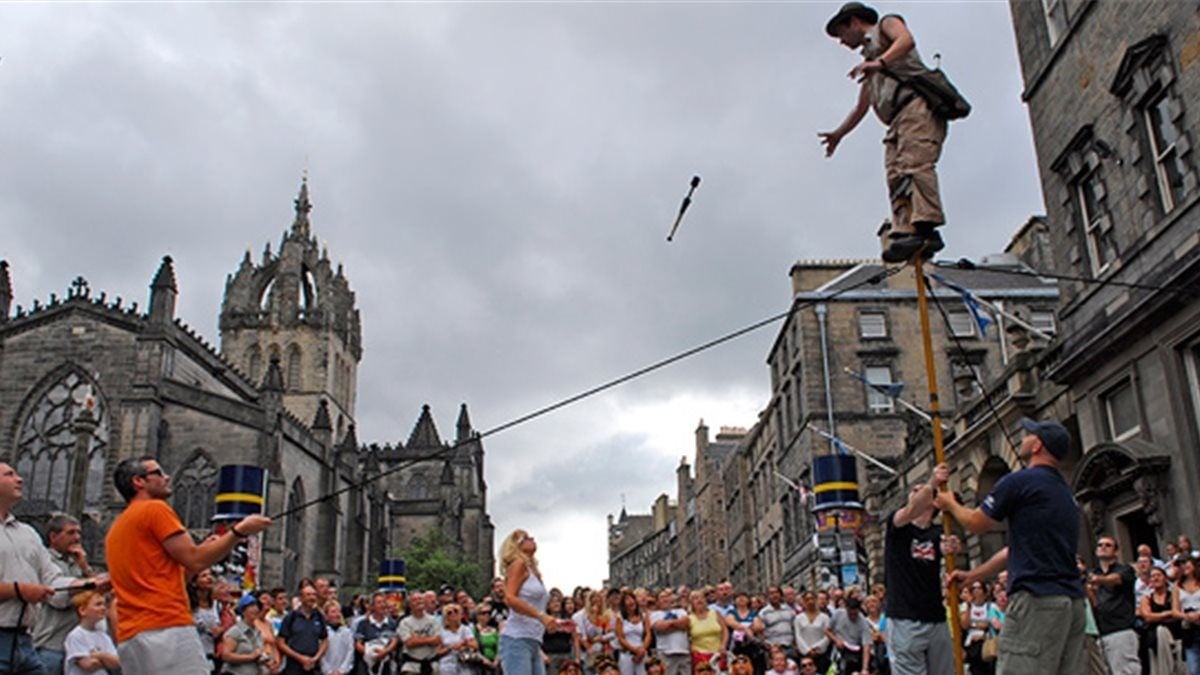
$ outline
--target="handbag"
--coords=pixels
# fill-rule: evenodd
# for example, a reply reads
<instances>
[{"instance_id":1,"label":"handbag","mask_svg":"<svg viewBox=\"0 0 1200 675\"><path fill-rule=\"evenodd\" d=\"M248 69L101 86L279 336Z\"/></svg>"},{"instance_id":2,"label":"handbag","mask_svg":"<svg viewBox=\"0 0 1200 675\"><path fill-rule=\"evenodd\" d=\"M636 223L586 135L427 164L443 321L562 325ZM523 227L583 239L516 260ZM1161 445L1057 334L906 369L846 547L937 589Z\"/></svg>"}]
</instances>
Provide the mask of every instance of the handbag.
<instances>
[{"instance_id":1,"label":"handbag","mask_svg":"<svg viewBox=\"0 0 1200 675\"><path fill-rule=\"evenodd\" d=\"M984 639L981 651L981 660L985 662L994 662L998 656L998 649L999 645L997 636L989 635Z\"/></svg>"},{"instance_id":2,"label":"handbag","mask_svg":"<svg viewBox=\"0 0 1200 675\"><path fill-rule=\"evenodd\" d=\"M902 78L885 68L883 72L899 82L902 86L897 88L897 97L903 86L907 86L925 101L933 114L945 120L955 120L967 117L971 111L971 105L940 68L932 69L908 78Z\"/></svg>"}]
</instances>

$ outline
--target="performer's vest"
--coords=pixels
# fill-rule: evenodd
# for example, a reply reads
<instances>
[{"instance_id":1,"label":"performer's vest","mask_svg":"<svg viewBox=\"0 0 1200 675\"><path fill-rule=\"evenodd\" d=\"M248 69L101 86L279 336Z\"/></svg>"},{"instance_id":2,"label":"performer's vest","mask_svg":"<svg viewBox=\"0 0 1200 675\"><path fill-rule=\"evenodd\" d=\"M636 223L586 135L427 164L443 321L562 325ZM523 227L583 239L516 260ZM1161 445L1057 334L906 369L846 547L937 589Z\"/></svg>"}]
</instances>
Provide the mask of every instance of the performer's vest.
<instances>
[{"instance_id":1,"label":"performer's vest","mask_svg":"<svg viewBox=\"0 0 1200 675\"><path fill-rule=\"evenodd\" d=\"M873 73L866 81L872 109L884 124L890 125L899 110L915 96L915 92L897 92L897 88L903 86L897 79L905 79L928 71L915 46L907 54L894 60L887 61L886 66L888 71L897 77L891 77L883 73ZM866 61L874 60L886 52L893 42L881 31L882 22L891 16L903 20L899 15L886 15L866 34L861 52Z\"/></svg>"}]
</instances>

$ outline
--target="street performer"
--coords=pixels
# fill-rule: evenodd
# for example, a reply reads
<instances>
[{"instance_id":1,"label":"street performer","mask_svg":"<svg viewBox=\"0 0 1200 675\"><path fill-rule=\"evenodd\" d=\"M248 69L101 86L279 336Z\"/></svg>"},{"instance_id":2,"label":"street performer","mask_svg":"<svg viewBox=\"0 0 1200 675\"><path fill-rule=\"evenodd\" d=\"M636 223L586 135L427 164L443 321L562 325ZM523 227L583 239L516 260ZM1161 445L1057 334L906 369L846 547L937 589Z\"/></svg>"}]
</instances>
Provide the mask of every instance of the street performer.
<instances>
[{"instance_id":1,"label":"street performer","mask_svg":"<svg viewBox=\"0 0 1200 675\"><path fill-rule=\"evenodd\" d=\"M200 545L195 544L175 512L165 501L172 493L169 476L154 458L147 456L122 460L115 469L114 480L117 490L129 504L113 523L105 540L108 567L117 599L119 658L124 675L207 675L213 670L203 651L186 594L186 579L225 558L240 540L265 530L271 523L271 519L257 515L248 516L235 524L223 535L210 537Z\"/></svg>"},{"instance_id":2,"label":"street performer","mask_svg":"<svg viewBox=\"0 0 1200 675\"><path fill-rule=\"evenodd\" d=\"M943 539L941 526L935 519L934 497L948 482L949 467L940 463L934 470L930 482L913 487L905 505L891 513L887 520L885 544L886 614L893 675L952 675L955 669L954 652L950 631L946 624L947 612L941 601L941 563L943 553L957 553L959 541L953 536Z\"/></svg>"},{"instance_id":3,"label":"street performer","mask_svg":"<svg viewBox=\"0 0 1200 675\"><path fill-rule=\"evenodd\" d=\"M915 47L915 42L902 17L891 13L880 20L877 11L859 2L847 2L826 24L826 33L850 49L860 49L864 60L850 71L849 76L861 83L856 105L835 130L819 133L827 157L832 156L842 139L856 128L870 108L888 128L884 138L886 179L891 205L891 242L882 255L884 262L905 262L923 248L923 255L931 255L945 246L936 229L945 223L935 169L947 131L947 122L932 113L926 101L910 87L903 84L905 79L927 71Z\"/></svg>"}]
</instances>

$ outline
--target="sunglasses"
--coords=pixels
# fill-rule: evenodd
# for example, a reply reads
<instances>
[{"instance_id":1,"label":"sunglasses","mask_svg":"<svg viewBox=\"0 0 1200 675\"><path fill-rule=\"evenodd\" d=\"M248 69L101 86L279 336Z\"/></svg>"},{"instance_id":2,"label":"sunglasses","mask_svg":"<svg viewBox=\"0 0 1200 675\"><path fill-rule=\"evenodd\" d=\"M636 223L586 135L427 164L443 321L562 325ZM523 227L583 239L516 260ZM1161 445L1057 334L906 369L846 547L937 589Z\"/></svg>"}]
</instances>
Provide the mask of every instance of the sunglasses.
<instances>
[{"instance_id":1,"label":"sunglasses","mask_svg":"<svg viewBox=\"0 0 1200 675\"><path fill-rule=\"evenodd\" d=\"M157 475L161 477L165 477L166 475L164 470L160 467L150 470L145 471L141 476L146 477L153 475Z\"/></svg>"}]
</instances>

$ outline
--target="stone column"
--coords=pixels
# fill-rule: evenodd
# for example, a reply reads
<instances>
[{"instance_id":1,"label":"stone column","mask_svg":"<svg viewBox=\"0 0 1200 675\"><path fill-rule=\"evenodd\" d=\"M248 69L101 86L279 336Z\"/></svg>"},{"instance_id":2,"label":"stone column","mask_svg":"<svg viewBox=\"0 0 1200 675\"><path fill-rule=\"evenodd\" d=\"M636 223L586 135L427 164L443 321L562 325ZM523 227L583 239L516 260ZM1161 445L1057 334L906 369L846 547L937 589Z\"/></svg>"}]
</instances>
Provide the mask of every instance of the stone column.
<instances>
[{"instance_id":1,"label":"stone column","mask_svg":"<svg viewBox=\"0 0 1200 675\"><path fill-rule=\"evenodd\" d=\"M72 429L75 435L75 448L71 476L71 483L66 508L67 513L77 518L81 518L85 504L85 495L89 470L90 451L94 432L99 424L92 412L92 407L94 403L89 396L84 406L73 422Z\"/></svg>"}]
</instances>

